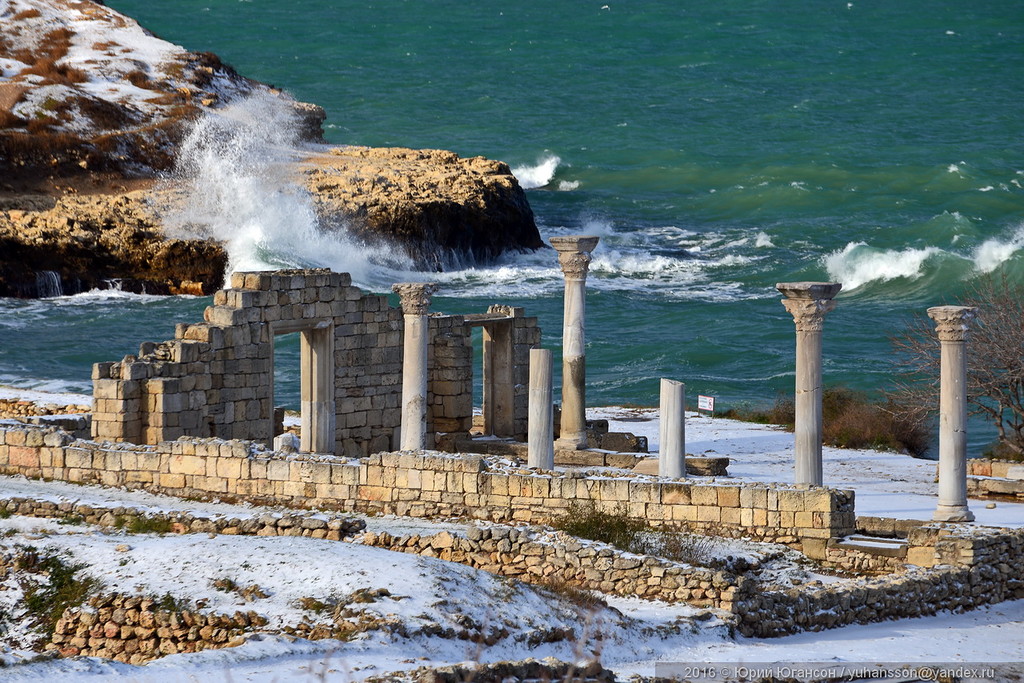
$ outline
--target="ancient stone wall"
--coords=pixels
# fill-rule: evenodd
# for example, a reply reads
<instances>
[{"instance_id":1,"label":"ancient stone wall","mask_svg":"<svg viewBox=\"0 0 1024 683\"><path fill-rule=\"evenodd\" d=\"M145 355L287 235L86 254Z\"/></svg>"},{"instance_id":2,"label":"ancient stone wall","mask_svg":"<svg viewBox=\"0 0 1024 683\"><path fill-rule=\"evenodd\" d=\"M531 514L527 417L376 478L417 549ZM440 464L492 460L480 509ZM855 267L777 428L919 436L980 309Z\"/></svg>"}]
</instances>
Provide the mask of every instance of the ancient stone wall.
<instances>
[{"instance_id":1,"label":"ancient stone wall","mask_svg":"<svg viewBox=\"0 0 1024 683\"><path fill-rule=\"evenodd\" d=\"M274 337L278 334L301 334L302 450L358 457L397 448L401 414L403 318L400 308L390 306L386 296L365 294L351 284L350 275L321 270L234 273L230 289L218 291L201 324L178 324L173 341L141 344L139 356L127 356L120 362L97 363L93 370L94 398L92 434L95 439L152 444L188 436L254 440L268 444L274 438ZM468 432L472 421L473 358L470 331L463 316L431 316L431 333L428 432ZM520 347L540 343L536 319L520 315L515 322ZM515 356L523 367L512 368L516 378L528 372L528 350ZM515 419L524 426L528 410L524 397L515 407Z\"/></svg>"},{"instance_id":2,"label":"ancient stone wall","mask_svg":"<svg viewBox=\"0 0 1024 683\"><path fill-rule=\"evenodd\" d=\"M473 392L473 350L470 333L463 316L443 315L434 314L428 318L430 345L428 349L428 435L436 432L455 433L468 433L472 426Z\"/></svg>"},{"instance_id":3,"label":"ancient stone wall","mask_svg":"<svg viewBox=\"0 0 1024 683\"><path fill-rule=\"evenodd\" d=\"M746 580L724 571L693 566L655 557L624 552L601 543L582 541L557 532L537 531L501 525L468 528L465 538L445 532L421 536L395 536L384 533L366 533L355 540L368 545L456 562L496 574L513 577L529 583L558 586L564 584L608 594L637 597L674 603L683 602L697 606L719 608L732 612L735 597Z\"/></svg>"},{"instance_id":4,"label":"ancient stone wall","mask_svg":"<svg viewBox=\"0 0 1024 683\"><path fill-rule=\"evenodd\" d=\"M398 512L411 515L462 515L499 521L546 522L561 514L571 501L592 501L602 509L621 510L655 525L788 542L814 552L820 540L827 547L853 530L852 493L816 487L799 488L667 481L640 476L618 478L586 473L563 474L507 467L499 460L424 452L379 454L367 459L269 452L252 443L211 439L187 439L151 446L73 441L67 434L51 429L11 423L0 425L0 472L106 484L172 494L328 509ZM402 538L377 534L361 539L370 545L434 556L539 583L554 579L588 589L711 606L731 612L741 634L763 637L967 609L1024 596L1024 579L1017 569L1024 560L1024 531L933 523L909 528L905 561L886 576L785 590L763 589L757 581L743 575L626 553L598 544L580 542L557 533L495 525L468 530L465 539L446 533ZM181 531L293 535L340 539L358 526L337 517L336 523L299 516L262 517L246 520L223 520L223 526L203 519L177 519ZM130 519L135 511L31 501L9 501L0 507L19 514L72 515L116 526L118 514ZM798 516L797 507L835 509ZM790 519L822 526L780 527ZM718 508L717 522L708 521L711 507Z\"/></svg>"},{"instance_id":5,"label":"ancient stone wall","mask_svg":"<svg viewBox=\"0 0 1024 683\"><path fill-rule=\"evenodd\" d=\"M124 506L99 506L73 502L57 502L20 497L0 499L0 514L28 516L47 519L58 519L65 523L81 523L126 530L130 533L142 530L157 532L268 536L298 536L331 540L341 540L365 529L366 523L360 518L336 515L325 516L323 512L299 514L278 514L268 513L244 518L228 517L207 517L184 512L152 512Z\"/></svg>"},{"instance_id":6,"label":"ancient stone wall","mask_svg":"<svg viewBox=\"0 0 1024 683\"><path fill-rule=\"evenodd\" d=\"M819 556L828 540L854 530L853 492L823 488L668 481L642 475L610 476L605 470L591 475L583 471L553 472L510 467L499 458L422 452L376 454L364 460L313 454L286 454L266 450L251 442L190 438L148 446L75 440L62 431L11 423L0 428L0 472L150 490L179 496L214 497L305 508L360 510L416 516L465 516L496 521L546 522L566 511L570 502L591 502L605 510L620 509L655 526L690 529L737 537L744 536L801 546L805 552Z\"/></svg>"},{"instance_id":7,"label":"ancient stone wall","mask_svg":"<svg viewBox=\"0 0 1024 683\"><path fill-rule=\"evenodd\" d=\"M161 609L155 599L121 594L108 594L91 598L86 606L67 610L56 623L55 631L45 649L55 651L62 656L94 656L135 664L141 664L165 655L239 646L244 642L241 634L266 626L267 620L253 611L231 615L176 609Z\"/></svg>"}]
</instances>

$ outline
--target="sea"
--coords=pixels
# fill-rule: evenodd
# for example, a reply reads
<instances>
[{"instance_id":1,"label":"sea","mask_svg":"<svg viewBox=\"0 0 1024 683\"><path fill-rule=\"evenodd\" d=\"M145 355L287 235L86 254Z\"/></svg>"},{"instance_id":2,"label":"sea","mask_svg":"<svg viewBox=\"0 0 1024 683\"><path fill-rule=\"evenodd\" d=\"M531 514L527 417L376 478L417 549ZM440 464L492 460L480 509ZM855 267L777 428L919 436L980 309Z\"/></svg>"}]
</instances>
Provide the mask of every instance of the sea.
<instances>
[{"instance_id":1,"label":"sea","mask_svg":"<svg viewBox=\"0 0 1024 683\"><path fill-rule=\"evenodd\" d=\"M956 302L980 277L1024 278L1024 4L1002 0L818 0L814 2L647 0L360 0L178 0L172 5L135 0L105 1L163 38L193 50L214 52L240 72L326 108L325 138L333 144L438 148L507 161L527 193L542 235L600 235L587 285L587 399L589 405L656 406L660 377L685 381L691 407L699 395L715 397L718 407L764 406L794 388L794 327L774 284L791 281L837 281L844 286L824 331L824 381L880 396L895 374L892 340L930 306ZM445 272L421 272L386 248L371 248L319 230L308 201L275 162L290 155L287 129L265 101L239 104L232 130L199 122L179 171L197 188L192 207L228 243L233 269L314 266L352 272L355 283L369 291L388 292L393 281L434 281L442 285L432 309L452 313L482 312L492 302L519 305L541 320L544 346L560 351L563 280L552 250L508 255L495 264L468 263L451 256ZM145 296L106 291L29 301L0 299L0 383L27 388L89 392L91 364L137 352L139 341L171 339L175 322L199 320L210 298ZM297 341L281 339L277 395L297 407ZM971 454L978 454L993 438L993 430L977 420L971 426Z\"/></svg>"}]
</instances>

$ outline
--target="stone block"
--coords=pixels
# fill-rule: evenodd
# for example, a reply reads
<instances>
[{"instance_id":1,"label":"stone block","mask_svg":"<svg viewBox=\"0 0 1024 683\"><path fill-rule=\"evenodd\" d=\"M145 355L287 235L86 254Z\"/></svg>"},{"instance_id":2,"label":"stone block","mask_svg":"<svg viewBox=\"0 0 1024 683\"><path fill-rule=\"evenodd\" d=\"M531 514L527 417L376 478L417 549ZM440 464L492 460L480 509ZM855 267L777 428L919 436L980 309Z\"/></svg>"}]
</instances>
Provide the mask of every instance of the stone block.
<instances>
[{"instance_id":1,"label":"stone block","mask_svg":"<svg viewBox=\"0 0 1024 683\"><path fill-rule=\"evenodd\" d=\"M718 506L718 491L719 487L713 486L693 486L690 493L692 504L700 506Z\"/></svg>"},{"instance_id":2,"label":"stone block","mask_svg":"<svg viewBox=\"0 0 1024 683\"><path fill-rule=\"evenodd\" d=\"M629 480L625 479L608 479L600 481L599 491L598 495L602 501L625 502L629 500Z\"/></svg>"},{"instance_id":3,"label":"stone block","mask_svg":"<svg viewBox=\"0 0 1024 683\"><path fill-rule=\"evenodd\" d=\"M661 502L665 505L689 505L691 502L691 487L689 484L677 483L668 483L664 484L653 484L661 489Z\"/></svg>"},{"instance_id":4,"label":"stone block","mask_svg":"<svg viewBox=\"0 0 1024 683\"><path fill-rule=\"evenodd\" d=\"M718 506L725 508L737 508L740 504L740 487L728 486L726 487L719 487L717 492Z\"/></svg>"},{"instance_id":5,"label":"stone block","mask_svg":"<svg viewBox=\"0 0 1024 683\"><path fill-rule=\"evenodd\" d=\"M716 506L703 505L695 506L697 511L696 522L713 523L719 523L721 520L721 509Z\"/></svg>"},{"instance_id":6,"label":"stone block","mask_svg":"<svg viewBox=\"0 0 1024 683\"><path fill-rule=\"evenodd\" d=\"M179 489L184 488L186 484L185 476L181 474L161 474L159 477L159 484L162 488Z\"/></svg>"},{"instance_id":7,"label":"stone block","mask_svg":"<svg viewBox=\"0 0 1024 683\"><path fill-rule=\"evenodd\" d=\"M751 486L744 486L740 488L739 497L739 507L752 509L754 508L767 509L767 489L763 487Z\"/></svg>"},{"instance_id":8,"label":"stone block","mask_svg":"<svg viewBox=\"0 0 1024 683\"><path fill-rule=\"evenodd\" d=\"M266 476L267 480L278 482L289 481L291 477L290 463L286 460L276 459L267 461L267 472Z\"/></svg>"},{"instance_id":9,"label":"stone block","mask_svg":"<svg viewBox=\"0 0 1024 683\"><path fill-rule=\"evenodd\" d=\"M791 512L804 511L804 499L807 492L800 490L784 490L778 490L778 510Z\"/></svg>"},{"instance_id":10,"label":"stone block","mask_svg":"<svg viewBox=\"0 0 1024 683\"><path fill-rule=\"evenodd\" d=\"M206 458L204 457L189 455L175 455L170 458L168 473L175 474L206 476Z\"/></svg>"},{"instance_id":11,"label":"stone block","mask_svg":"<svg viewBox=\"0 0 1024 683\"><path fill-rule=\"evenodd\" d=\"M92 469L92 451L80 448L67 448L65 451L65 461L66 467L73 468Z\"/></svg>"},{"instance_id":12,"label":"stone block","mask_svg":"<svg viewBox=\"0 0 1024 683\"><path fill-rule=\"evenodd\" d=\"M698 513L698 507L695 505L676 505L671 507L671 519L676 522L693 522L697 521Z\"/></svg>"},{"instance_id":13,"label":"stone block","mask_svg":"<svg viewBox=\"0 0 1024 683\"><path fill-rule=\"evenodd\" d=\"M218 457L215 461L216 463L215 472L217 476L237 480L242 476L242 460L233 458L228 458Z\"/></svg>"},{"instance_id":14,"label":"stone block","mask_svg":"<svg viewBox=\"0 0 1024 683\"><path fill-rule=\"evenodd\" d=\"M738 507L722 507L720 513L720 523L735 526L740 526L742 523L742 509Z\"/></svg>"},{"instance_id":15,"label":"stone block","mask_svg":"<svg viewBox=\"0 0 1024 683\"><path fill-rule=\"evenodd\" d=\"M936 561L936 557L935 548L928 546L922 547L909 547L907 550L906 563L921 567L931 567L935 565Z\"/></svg>"}]
</instances>

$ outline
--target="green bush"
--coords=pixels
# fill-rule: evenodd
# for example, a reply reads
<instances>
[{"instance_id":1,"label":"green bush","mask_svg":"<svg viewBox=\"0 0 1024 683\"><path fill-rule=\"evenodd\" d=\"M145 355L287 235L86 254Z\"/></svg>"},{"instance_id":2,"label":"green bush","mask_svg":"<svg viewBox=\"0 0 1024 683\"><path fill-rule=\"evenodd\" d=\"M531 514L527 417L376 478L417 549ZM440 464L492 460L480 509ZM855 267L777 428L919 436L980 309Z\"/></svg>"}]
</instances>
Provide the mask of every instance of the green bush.
<instances>
[{"instance_id":1,"label":"green bush","mask_svg":"<svg viewBox=\"0 0 1024 683\"><path fill-rule=\"evenodd\" d=\"M46 574L46 581L40 582L27 579L22 581L21 586L24 593L23 603L26 610L48 639L52 636L57 622L66 609L83 604L100 586L100 582L95 578L79 574L87 565L83 563L72 563L58 555L52 554L40 555L34 548L25 548L25 552L19 557L18 567L28 572Z\"/></svg>"}]
</instances>

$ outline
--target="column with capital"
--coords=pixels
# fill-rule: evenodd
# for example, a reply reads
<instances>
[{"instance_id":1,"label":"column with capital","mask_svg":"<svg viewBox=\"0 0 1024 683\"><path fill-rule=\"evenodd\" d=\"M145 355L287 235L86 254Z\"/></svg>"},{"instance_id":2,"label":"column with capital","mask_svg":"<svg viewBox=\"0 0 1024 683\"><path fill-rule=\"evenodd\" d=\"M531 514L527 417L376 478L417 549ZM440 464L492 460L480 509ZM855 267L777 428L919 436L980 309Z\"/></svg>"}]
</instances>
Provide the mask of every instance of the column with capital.
<instances>
[{"instance_id":1,"label":"column with capital","mask_svg":"<svg viewBox=\"0 0 1024 683\"><path fill-rule=\"evenodd\" d=\"M584 449L587 444L585 409L585 284L593 249L597 246L600 237L575 235L550 238L550 242L558 253L559 262L565 278L563 325L562 402L560 434L555 446L566 449Z\"/></svg>"},{"instance_id":2,"label":"column with capital","mask_svg":"<svg viewBox=\"0 0 1024 683\"><path fill-rule=\"evenodd\" d=\"M977 308L961 306L939 306L927 309L928 316L935 321L937 334L941 345L940 372L939 455L939 497L937 509L933 516L934 521L974 521L974 516L968 507L966 473L966 425L967 415L965 343L968 335L970 322L976 317Z\"/></svg>"},{"instance_id":3,"label":"column with capital","mask_svg":"<svg viewBox=\"0 0 1024 683\"><path fill-rule=\"evenodd\" d=\"M822 332L825 315L836 307L834 298L843 286L839 283L799 282L795 283L780 283L775 286L786 298L782 302L787 311L793 316L796 327L795 438L795 483L821 485L823 481L822 470Z\"/></svg>"},{"instance_id":4,"label":"column with capital","mask_svg":"<svg viewBox=\"0 0 1024 683\"><path fill-rule=\"evenodd\" d=\"M392 289L399 295L404 318L402 397L402 411L400 441L400 450L422 450L426 445L426 428L428 369L427 365L429 339L427 315L433 293L437 291L438 285L431 283L401 283L393 285Z\"/></svg>"}]
</instances>

